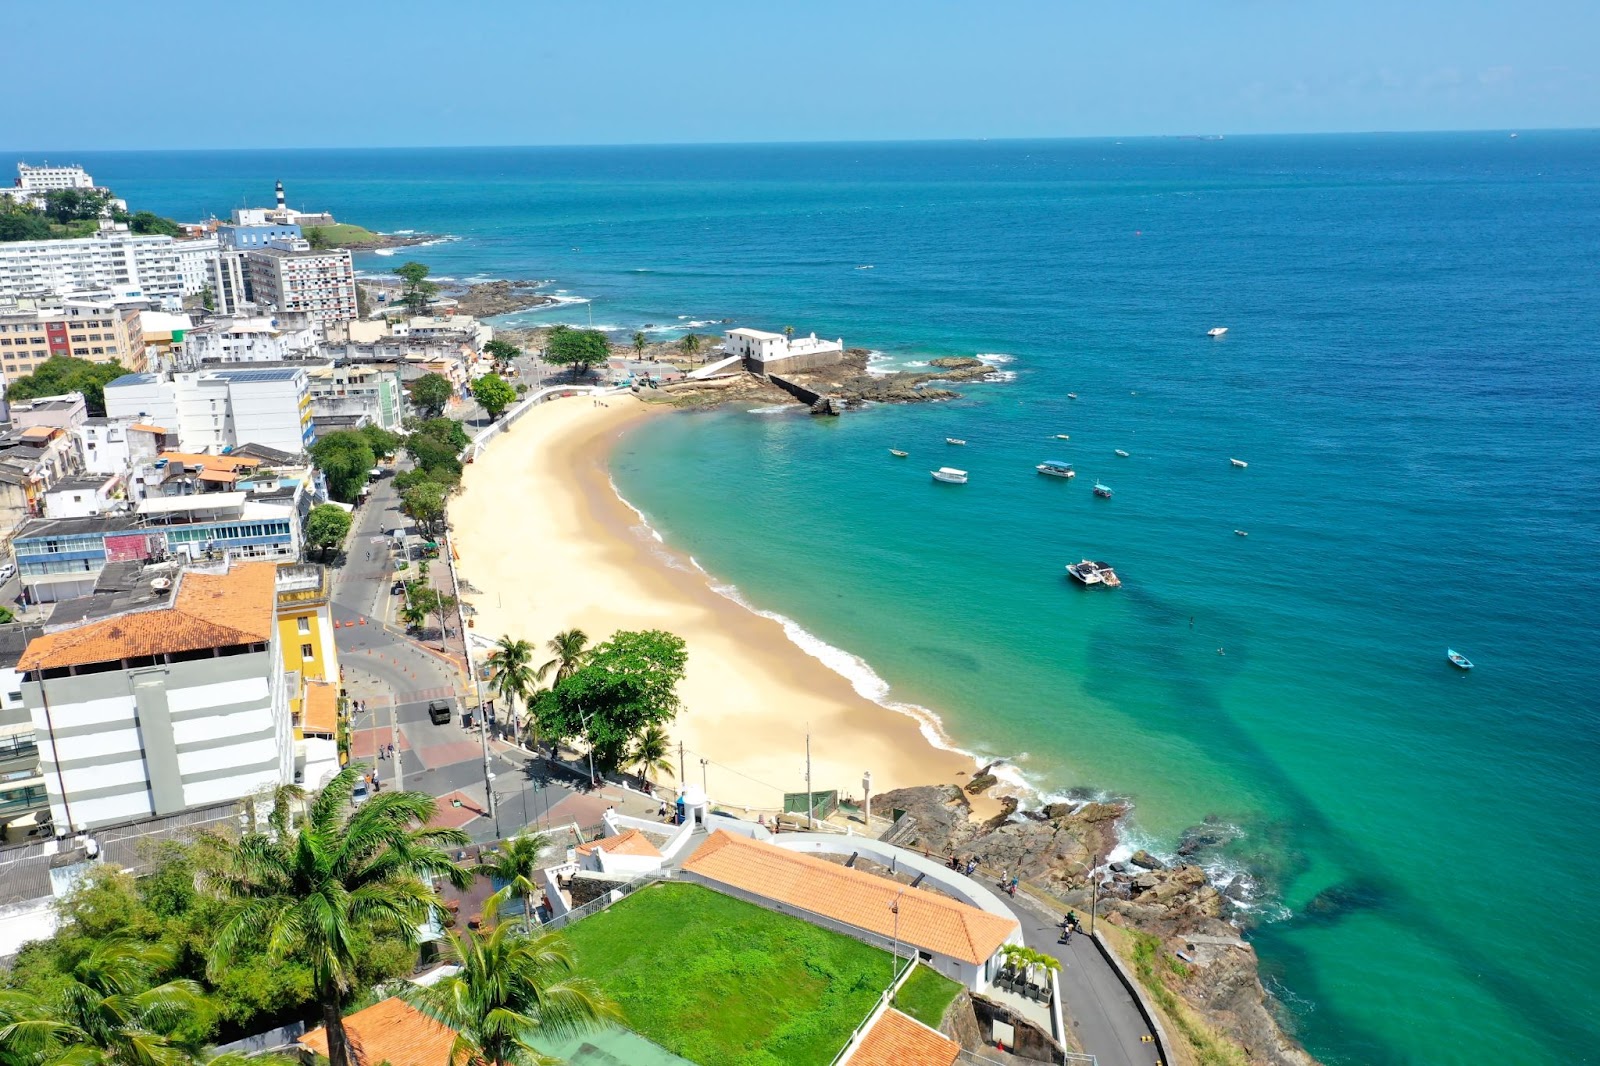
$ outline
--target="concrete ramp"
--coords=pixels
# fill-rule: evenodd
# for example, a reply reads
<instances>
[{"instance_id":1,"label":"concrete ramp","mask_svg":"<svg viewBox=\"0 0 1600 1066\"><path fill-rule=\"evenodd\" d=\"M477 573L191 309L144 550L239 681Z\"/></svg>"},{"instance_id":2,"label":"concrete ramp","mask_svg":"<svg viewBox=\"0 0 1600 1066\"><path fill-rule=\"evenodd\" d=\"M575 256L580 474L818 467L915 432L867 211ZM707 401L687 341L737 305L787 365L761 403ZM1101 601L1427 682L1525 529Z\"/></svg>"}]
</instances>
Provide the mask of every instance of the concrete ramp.
<instances>
[{"instance_id":1,"label":"concrete ramp","mask_svg":"<svg viewBox=\"0 0 1600 1066\"><path fill-rule=\"evenodd\" d=\"M692 380L698 380L709 377L742 362L742 357L737 355L728 357L702 367L687 374L685 379Z\"/></svg>"}]
</instances>

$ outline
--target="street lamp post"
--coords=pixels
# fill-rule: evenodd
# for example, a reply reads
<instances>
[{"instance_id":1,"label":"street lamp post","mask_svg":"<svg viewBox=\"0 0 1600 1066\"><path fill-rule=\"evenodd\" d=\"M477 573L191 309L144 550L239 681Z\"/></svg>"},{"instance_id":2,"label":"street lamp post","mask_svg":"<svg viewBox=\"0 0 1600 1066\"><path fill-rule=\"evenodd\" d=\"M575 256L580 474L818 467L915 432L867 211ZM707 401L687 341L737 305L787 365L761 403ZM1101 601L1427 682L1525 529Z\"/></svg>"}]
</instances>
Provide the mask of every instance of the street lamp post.
<instances>
[{"instance_id":1,"label":"street lamp post","mask_svg":"<svg viewBox=\"0 0 1600 1066\"><path fill-rule=\"evenodd\" d=\"M709 798L708 779L707 774L708 762L707 758L701 758L700 762L702 769L702 790Z\"/></svg>"},{"instance_id":2,"label":"street lamp post","mask_svg":"<svg viewBox=\"0 0 1600 1066\"><path fill-rule=\"evenodd\" d=\"M1095 923L1098 900L1098 890L1100 881L1096 874L1096 868L1092 867L1081 861L1074 860L1071 864L1084 868L1091 883L1092 896L1091 901L1089 934L1092 938L1094 934Z\"/></svg>"},{"instance_id":3,"label":"street lamp post","mask_svg":"<svg viewBox=\"0 0 1600 1066\"><path fill-rule=\"evenodd\" d=\"M891 965L891 988L898 975L898 918L900 910L899 906L900 900L906 890L902 887L891 904L891 911L893 915L893 943Z\"/></svg>"},{"instance_id":4,"label":"street lamp post","mask_svg":"<svg viewBox=\"0 0 1600 1066\"><path fill-rule=\"evenodd\" d=\"M870 819L871 815L871 797L872 775L869 769L863 775L862 781L864 793L864 816L863 820L864 826L870 837L871 833Z\"/></svg>"}]
</instances>

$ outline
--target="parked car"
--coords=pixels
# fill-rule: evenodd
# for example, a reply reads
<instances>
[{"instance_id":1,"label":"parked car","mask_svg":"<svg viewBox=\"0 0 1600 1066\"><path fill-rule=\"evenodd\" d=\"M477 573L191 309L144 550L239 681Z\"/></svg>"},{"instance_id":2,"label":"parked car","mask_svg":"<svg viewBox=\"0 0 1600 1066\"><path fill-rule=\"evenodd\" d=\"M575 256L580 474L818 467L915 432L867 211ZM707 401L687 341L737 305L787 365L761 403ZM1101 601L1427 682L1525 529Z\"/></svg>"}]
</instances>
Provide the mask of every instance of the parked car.
<instances>
[{"instance_id":1,"label":"parked car","mask_svg":"<svg viewBox=\"0 0 1600 1066\"><path fill-rule=\"evenodd\" d=\"M0 564L0 582L5 582L15 575L16 571L15 565L11 563Z\"/></svg>"},{"instance_id":2,"label":"parked car","mask_svg":"<svg viewBox=\"0 0 1600 1066\"><path fill-rule=\"evenodd\" d=\"M362 777L357 782L352 791L351 801L353 806L359 807L371 797L371 788L366 778Z\"/></svg>"}]
</instances>

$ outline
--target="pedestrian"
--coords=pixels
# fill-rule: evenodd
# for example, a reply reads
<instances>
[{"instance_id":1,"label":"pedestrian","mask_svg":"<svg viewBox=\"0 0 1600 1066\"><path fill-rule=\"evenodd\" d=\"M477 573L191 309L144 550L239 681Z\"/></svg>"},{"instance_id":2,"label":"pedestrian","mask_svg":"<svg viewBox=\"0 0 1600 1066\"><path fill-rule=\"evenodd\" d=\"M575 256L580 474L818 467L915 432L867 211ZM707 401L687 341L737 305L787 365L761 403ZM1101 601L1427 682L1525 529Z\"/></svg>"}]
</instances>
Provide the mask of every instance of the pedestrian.
<instances>
[{"instance_id":1,"label":"pedestrian","mask_svg":"<svg viewBox=\"0 0 1600 1066\"><path fill-rule=\"evenodd\" d=\"M1010 880L1008 888L1009 894L1014 897L1019 883L1019 878L1015 875L1013 875Z\"/></svg>"}]
</instances>

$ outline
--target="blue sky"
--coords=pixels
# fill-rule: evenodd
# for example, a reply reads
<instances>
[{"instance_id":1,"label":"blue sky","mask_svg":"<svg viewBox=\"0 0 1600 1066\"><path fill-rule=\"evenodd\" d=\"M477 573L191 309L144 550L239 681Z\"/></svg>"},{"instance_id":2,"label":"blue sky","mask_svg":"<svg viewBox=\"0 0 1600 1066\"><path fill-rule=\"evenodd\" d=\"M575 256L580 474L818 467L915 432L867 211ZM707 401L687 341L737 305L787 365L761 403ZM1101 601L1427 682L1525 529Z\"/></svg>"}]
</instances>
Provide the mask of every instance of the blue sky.
<instances>
[{"instance_id":1,"label":"blue sky","mask_svg":"<svg viewBox=\"0 0 1600 1066\"><path fill-rule=\"evenodd\" d=\"M196 148L791 141L1563 127L1600 125L1600 83L1592 55L1600 36L1600 0L1355 0L1317 3L1300 0L971 0L967 2L696 0L567 0L560 4L490 0L281 0L240 4L195 0L75 0L67 25L50 4L6 4L0 143L20 149Z\"/></svg>"}]
</instances>

